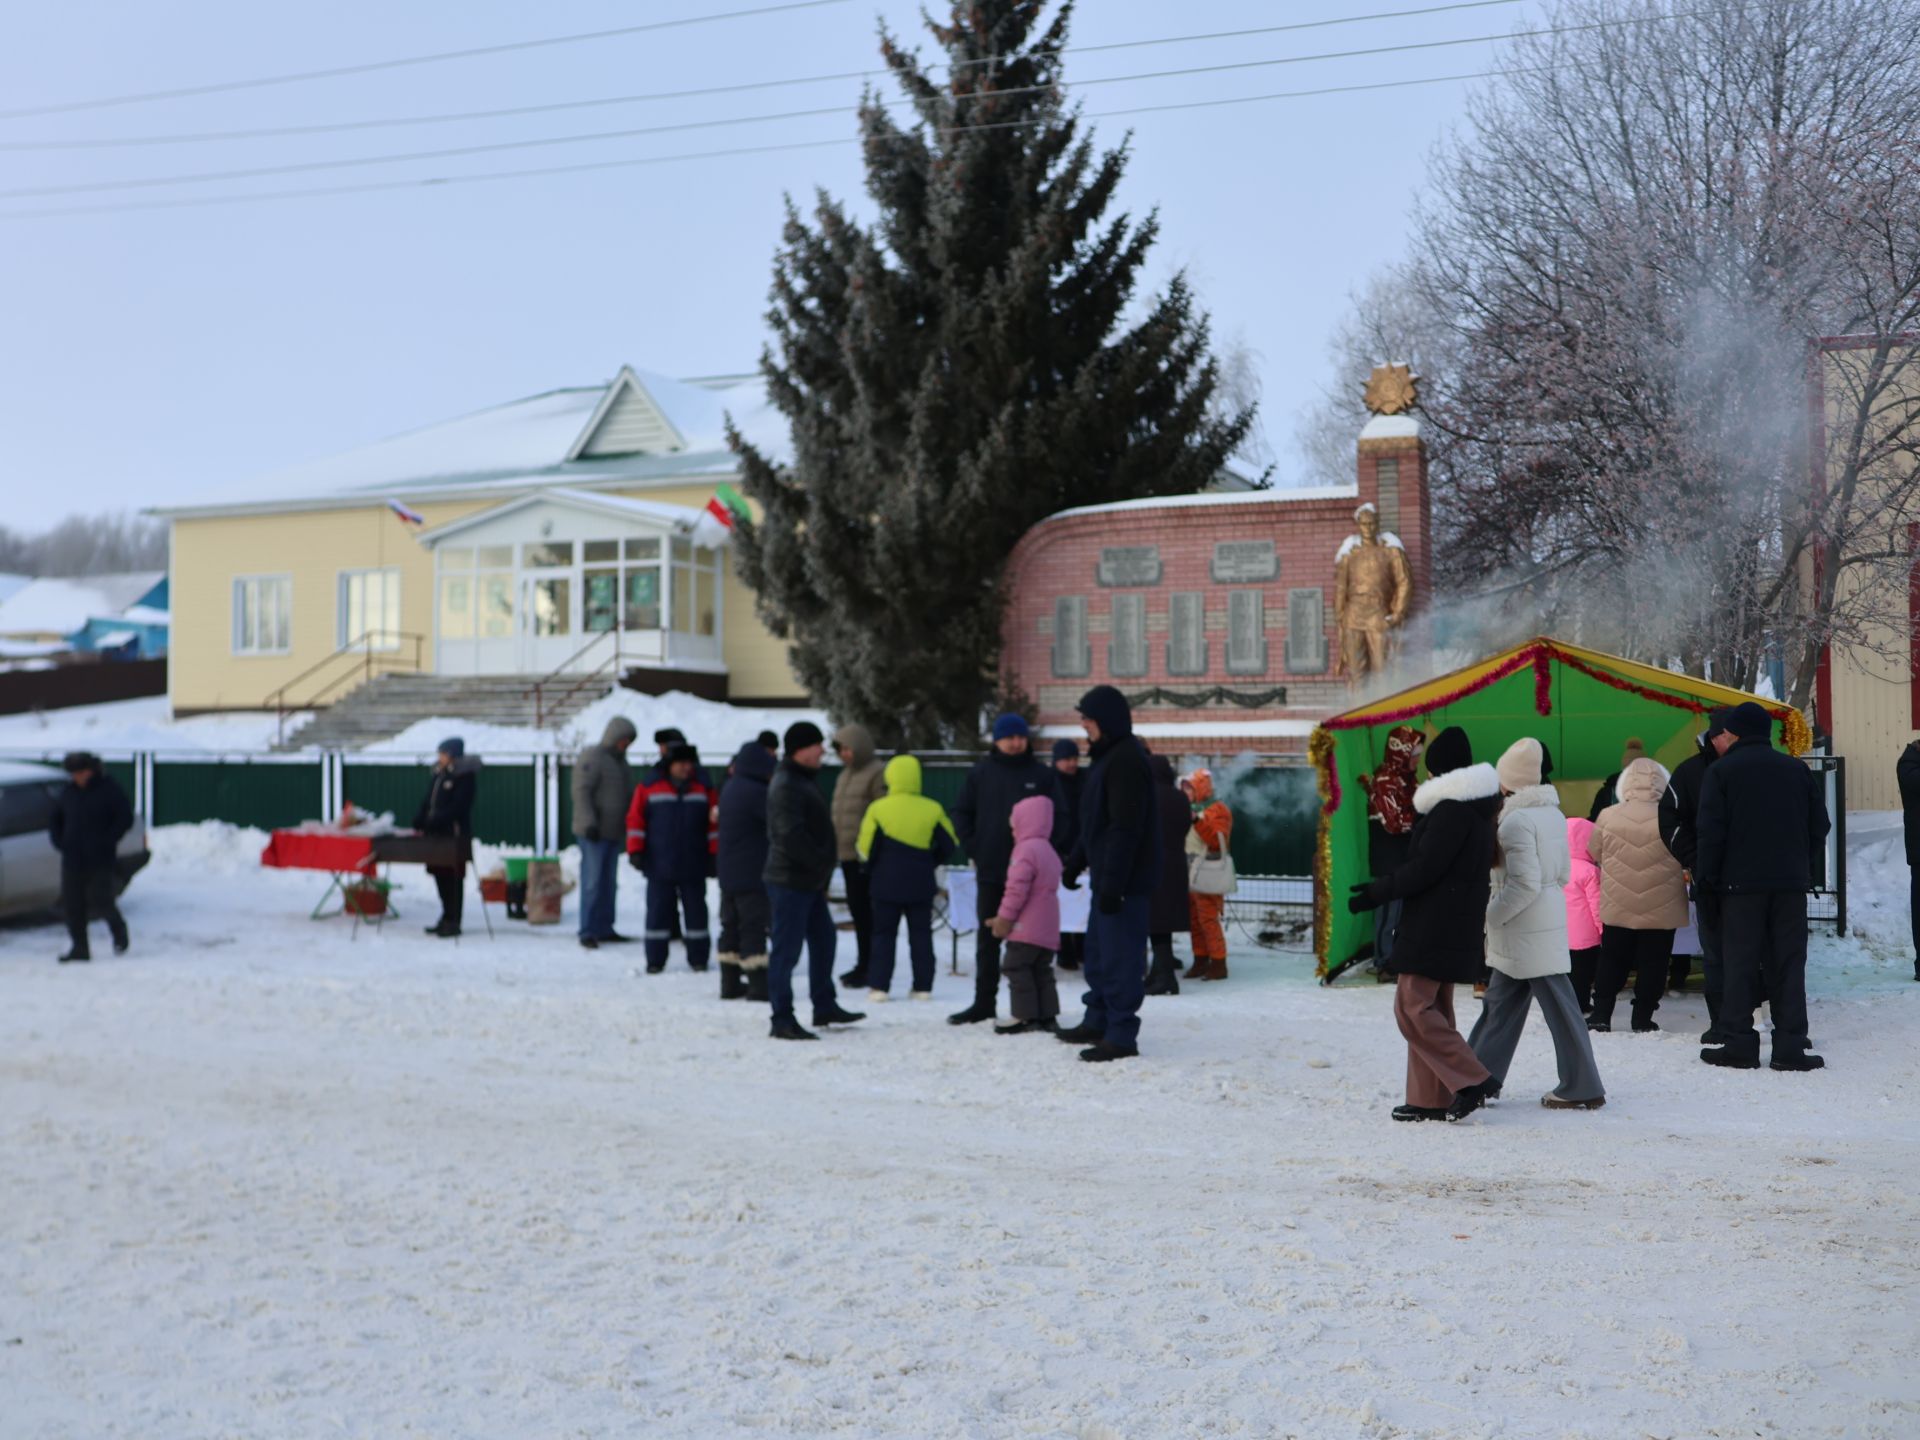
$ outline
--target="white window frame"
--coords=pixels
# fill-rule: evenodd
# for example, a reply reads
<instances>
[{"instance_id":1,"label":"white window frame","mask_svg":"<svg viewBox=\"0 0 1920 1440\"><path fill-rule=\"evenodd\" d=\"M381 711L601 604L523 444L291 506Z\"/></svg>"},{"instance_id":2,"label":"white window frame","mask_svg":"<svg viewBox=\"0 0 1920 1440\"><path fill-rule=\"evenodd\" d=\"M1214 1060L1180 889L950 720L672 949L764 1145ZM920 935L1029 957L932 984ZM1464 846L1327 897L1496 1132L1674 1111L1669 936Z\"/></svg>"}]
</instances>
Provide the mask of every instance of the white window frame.
<instances>
[{"instance_id":1,"label":"white window frame","mask_svg":"<svg viewBox=\"0 0 1920 1440\"><path fill-rule=\"evenodd\" d=\"M230 588L230 637L231 653L236 656L277 656L290 654L292 650L293 576L289 573L239 574L233 577ZM284 610L287 645L272 647L248 646L243 644L241 595L243 587L264 585L268 582L284 586Z\"/></svg>"},{"instance_id":2,"label":"white window frame","mask_svg":"<svg viewBox=\"0 0 1920 1440\"><path fill-rule=\"evenodd\" d=\"M401 627L404 623L403 592L404 581L402 568L398 566L347 567L337 572L336 589L336 648L344 648L358 640L361 636L350 631L348 589L354 580L376 575L391 577L394 588L393 606L395 625L390 631L372 632L386 635L387 639L372 644L370 648L376 652L390 652L398 650L401 644Z\"/></svg>"}]
</instances>

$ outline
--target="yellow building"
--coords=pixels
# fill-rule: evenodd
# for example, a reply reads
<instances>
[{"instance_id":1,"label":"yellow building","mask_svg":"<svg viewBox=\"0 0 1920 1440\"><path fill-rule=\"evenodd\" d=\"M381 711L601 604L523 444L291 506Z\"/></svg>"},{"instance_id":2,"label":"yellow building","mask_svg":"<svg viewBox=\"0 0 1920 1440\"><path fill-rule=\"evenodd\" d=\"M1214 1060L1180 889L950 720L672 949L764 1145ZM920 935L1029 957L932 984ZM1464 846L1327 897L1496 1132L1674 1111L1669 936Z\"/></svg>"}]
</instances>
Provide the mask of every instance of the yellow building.
<instances>
[{"instance_id":1,"label":"yellow building","mask_svg":"<svg viewBox=\"0 0 1920 1440\"><path fill-rule=\"evenodd\" d=\"M536 395L263 478L231 498L158 509L171 523L172 640L169 693L176 713L309 706L334 701L370 670L532 677L613 663L643 690L683 689L744 703L781 704L805 700L783 645L758 621L748 592L700 516L720 485L740 478L724 432L728 416L765 452L784 454L787 432L757 376L683 382L624 369L609 383Z\"/></svg>"},{"instance_id":2,"label":"yellow building","mask_svg":"<svg viewBox=\"0 0 1920 1440\"><path fill-rule=\"evenodd\" d=\"M1824 487L1836 512L1829 528L1851 537L1849 552L1891 557L1847 564L1837 572L1834 608L1849 642L1831 644L1822 655L1816 681L1815 719L1832 738L1834 752L1847 758L1847 801L1850 809L1887 810L1900 808L1894 765L1905 746L1920 735L1920 586L1910 571L1920 551L1920 509L1913 496L1914 446L1920 427L1919 336L1828 338L1817 343L1815 415L1822 428L1813 451L1831 471ZM1841 460L1855 449L1854 433L1862 433L1854 477L1840 473ZM1891 361L1876 368L1873 359L1891 345Z\"/></svg>"}]
</instances>

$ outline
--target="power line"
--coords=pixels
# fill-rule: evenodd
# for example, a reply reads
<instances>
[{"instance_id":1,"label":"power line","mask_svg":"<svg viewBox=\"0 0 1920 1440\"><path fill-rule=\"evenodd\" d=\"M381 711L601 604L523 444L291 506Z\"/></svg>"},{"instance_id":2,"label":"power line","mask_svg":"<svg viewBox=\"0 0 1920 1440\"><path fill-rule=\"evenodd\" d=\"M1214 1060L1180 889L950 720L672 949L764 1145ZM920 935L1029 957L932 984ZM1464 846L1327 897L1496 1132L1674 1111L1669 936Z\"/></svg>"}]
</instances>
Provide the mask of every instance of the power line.
<instances>
[{"instance_id":1,"label":"power line","mask_svg":"<svg viewBox=\"0 0 1920 1440\"><path fill-rule=\"evenodd\" d=\"M887 76L887 69L868 69L685 89L436 114L219 131L41 141L0 141L0 151L77 150L236 141L509 118L595 108L753 92ZM1517 4L1524 0L1458 0L1447 4L1237 30L1168 36L1026 52L1035 55L1089 54L1166 45L1232 39ZM1011 52L930 68L951 70L1000 62L1020 55Z\"/></svg>"},{"instance_id":2,"label":"power line","mask_svg":"<svg viewBox=\"0 0 1920 1440\"><path fill-rule=\"evenodd\" d=\"M518 51L588 42L715 22L842 4L847 0L788 0L782 3L699 16L691 16L608 29L402 57L312 70L0 111L0 121L261 88L425 65Z\"/></svg>"},{"instance_id":3,"label":"power line","mask_svg":"<svg viewBox=\"0 0 1920 1440\"><path fill-rule=\"evenodd\" d=\"M636 138L671 131L789 120L844 113L844 107L836 106L812 110L518 140L383 155L293 163L177 175L0 190L0 201L260 178L423 161L463 158L475 155ZM1246 61L1236 61L1075 81L1068 89L1145 80L1216 74L1329 60L1370 57L1610 28L1621 25L1685 17L1683 12L1659 16L1636 17L1522 31ZM1003 98L1061 88L1050 84L979 92L953 99Z\"/></svg>"},{"instance_id":4,"label":"power line","mask_svg":"<svg viewBox=\"0 0 1920 1440\"><path fill-rule=\"evenodd\" d=\"M819 140L756 145L660 156L632 157L555 166L257 193L47 208L0 213L0 221L236 205L318 197L440 187L603 171L644 166L857 145L864 142L859 137L837 137ZM1411 87L1538 72L1554 67L1527 67L1520 69L1497 69L1455 74L1123 108L1085 115L1087 120ZM1029 119L952 127L940 131L945 135L1030 127L1045 121Z\"/></svg>"}]
</instances>

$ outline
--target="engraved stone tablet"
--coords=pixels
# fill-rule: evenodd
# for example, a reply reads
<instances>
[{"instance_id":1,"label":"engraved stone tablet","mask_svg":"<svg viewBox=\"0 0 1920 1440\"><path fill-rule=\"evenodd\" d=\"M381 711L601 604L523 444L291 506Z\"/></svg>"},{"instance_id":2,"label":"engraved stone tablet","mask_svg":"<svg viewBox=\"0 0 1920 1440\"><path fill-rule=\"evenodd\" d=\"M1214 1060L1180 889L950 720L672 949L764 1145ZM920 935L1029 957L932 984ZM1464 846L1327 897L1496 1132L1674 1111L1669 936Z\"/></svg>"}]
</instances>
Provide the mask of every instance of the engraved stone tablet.
<instances>
[{"instance_id":1,"label":"engraved stone tablet","mask_svg":"<svg viewBox=\"0 0 1920 1440\"><path fill-rule=\"evenodd\" d=\"M1316 588L1292 588L1288 593L1288 630L1285 649L1286 670L1298 674L1321 674L1328 669L1328 647L1326 643L1323 590Z\"/></svg>"},{"instance_id":2,"label":"engraved stone tablet","mask_svg":"<svg viewBox=\"0 0 1920 1440\"><path fill-rule=\"evenodd\" d=\"M1064 596L1056 599L1053 620L1052 672L1056 678L1084 677L1090 673L1090 650L1088 638L1086 599L1079 596Z\"/></svg>"},{"instance_id":3,"label":"engraved stone tablet","mask_svg":"<svg viewBox=\"0 0 1920 1440\"><path fill-rule=\"evenodd\" d=\"M1147 586L1160 584L1162 569L1158 545L1102 548L1096 570L1097 583L1104 587Z\"/></svg>"},{"instance_id":4,"label":"engraved stone tablet","mask_svg":"<svg viewBox=\"0 0 1920 1440\"><path fill-rule=\"evenodd\" d=\"M1175 592L1170 598L1169 629L1167 645L1167 669L1170 676L1203 676L1207 669L1207 648L1204 625L1204 594L1200 592Z\"/></svg>"},{"instance_id":5,"label":"engraved stone tablet","mask_svg":"<svg viewBox=\"0 0 1920 1440\"><path fill-rule=\"evenodd\" d=\"M1114 595L1112 605L1112 629L1109 647L1109 672L1116 677L1136 677L1146 674L1148 669L1148 653L1146 633L1145 595L1135 593Z\"/></svg>"},{"instance_id":6,"label":"engraved stone tablet","mask_svg":"<svg viewBox=\"0 0 1920 1440\"><path fill-rule=\"evenodd\" d=\"M1241 584L1273 581L1279 577L1279 564L1275 543L1271 540L1233 540L1214 543L1210 573L1214 583Z\"/></svg>"},{"instance_id":7,"label":"engraved stone tablet","mask_svg":"<svg viewBox=\"0 0 1920 1440\"><path fill-rule=\"evenodd\" d=\"M1264 675L1268 668L1267 648L1264 631L1264 594L1256 590L1237 590L1229 593L1226 668L1231 675Z\"/></svg>"}]
</instances>

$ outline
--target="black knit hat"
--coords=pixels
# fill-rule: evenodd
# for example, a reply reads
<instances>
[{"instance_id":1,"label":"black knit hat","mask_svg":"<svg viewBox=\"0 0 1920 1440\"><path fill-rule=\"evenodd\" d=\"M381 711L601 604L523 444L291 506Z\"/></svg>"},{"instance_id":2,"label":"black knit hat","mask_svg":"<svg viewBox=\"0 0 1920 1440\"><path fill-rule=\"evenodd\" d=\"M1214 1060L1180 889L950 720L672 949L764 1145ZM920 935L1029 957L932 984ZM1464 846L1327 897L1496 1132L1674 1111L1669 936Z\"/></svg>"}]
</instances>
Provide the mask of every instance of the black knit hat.
<instances>
[{"instance_id":1,"label":"black knit hat","mask_svg":"<svg viewBox=\"0 0 1920 1440\"><path fill-rule=\"evenodd\" d=\"M669 751L666 757L667 762L670 766L683 761L689 762L697 767L699 763L698 751L691 744L681 743L673 746Z\"/></svg>"},{"instance_id":2,"label":"black knit hat","mask_svg":"<svg viewBox=\"0 0 1920 1440\"><path fill-rule=\"evenodd\" d=\"M685 736L676 728L668 727L654 731L653 740L656 745L669 745L685 743Z\"/></svg>"},{"instance_id":3,"label":"black knit hat","mask_svg":"<svg viewBox=\"0 0 1920 1440\"><path fill-rule=\"evenodd\" d=\"M772 730L762 730L756 738L756 743L762 748L770 750L779 750L779 738Z\"/></svg>"},{"instance_id":4,"label":"black knit hat","mask_svg":"<svg viewBox=\"0 0 1920 1440\"><path fill-rule=\"evenodd\" d=\"M825 736L818 726L809 721L801 720L794 723L787 728L784 738L784 751L790 757L801 750L824 743Z\"/></svg>"},{"instance_id":5,"label":"black knit hat","mask_svg":"<svg viewBox=\"0 0 1920 1440\"><path fill-rule=\"evenodd\" d=\"M1060 737L1053 743L1051 754L1054 761L1081 758L1081 752L1078 743L1069 737Z\"/></svg>"},{"instance_id":6,"label":"black knit hat","mask_svg":"<svg viewBox=\"0 0 1920 1440\"><path fill-rule=\"evenodd\" d=\"M1425 753L1427 767L1430 775L1436 777L1473 765L1473 756L1470 742L1465 732L1457 726L1445 729L1430 742Z\"/></svg>"},{"instance_id":7,"label":"black knit hat","mask_svg":"<svg viewBox=\"0 0 1920 1440\"><path fill-rule=\"evenodd\" d=\"M90 752L81 750L67 753L62 760L62 769L69 774L75 774L85 771L100 771L103 767L99 757Z\"/></svg>"},{"instance_id":8,"label":"black knit hat","mask_svg":"<svg viewBox=\"0 0 1920 1440\"><path fill-rule=\"evenodd\" d=\"M1765 710L1757 703L1749 701L1732 708L1727 717L1725 728L1739 739L1770 738L1773 722Z\"/></svg>"}]
</instances>

